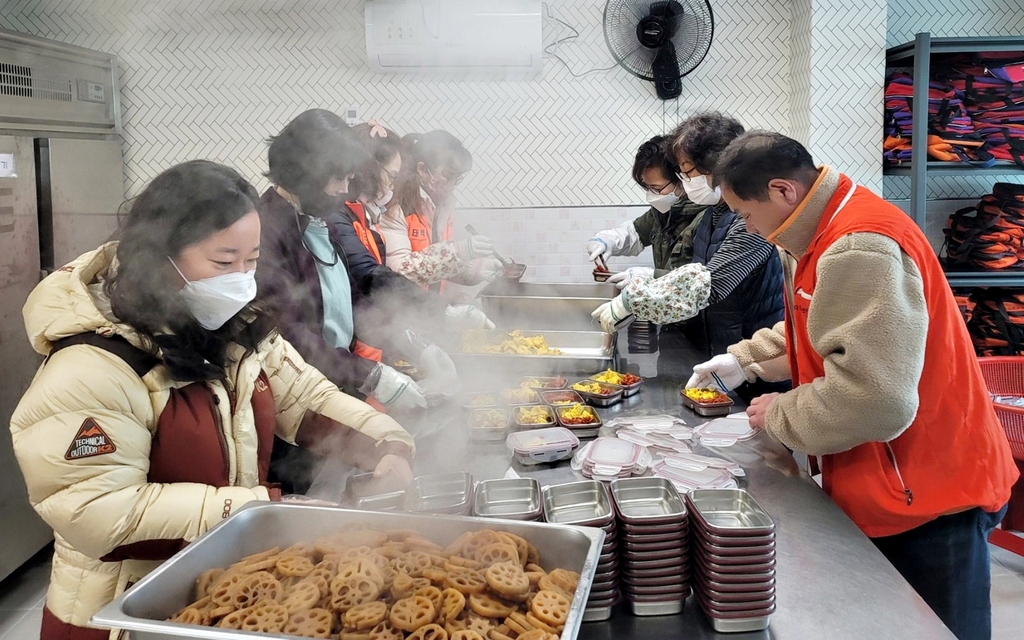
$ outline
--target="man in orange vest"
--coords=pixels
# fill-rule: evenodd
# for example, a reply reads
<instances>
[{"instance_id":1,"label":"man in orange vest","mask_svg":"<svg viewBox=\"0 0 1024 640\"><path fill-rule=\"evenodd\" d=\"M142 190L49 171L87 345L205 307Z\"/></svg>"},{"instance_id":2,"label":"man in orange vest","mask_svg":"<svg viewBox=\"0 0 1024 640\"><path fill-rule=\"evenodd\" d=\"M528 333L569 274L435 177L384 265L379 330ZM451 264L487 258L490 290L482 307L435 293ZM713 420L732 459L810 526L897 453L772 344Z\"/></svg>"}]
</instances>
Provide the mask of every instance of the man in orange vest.
<instances>
[{"instance_id":1,"label":"man in orange vest","mask_svg":"<svg viewBox=\"0 0 1024 640\"><path fill-rule=\"evenodd\" d=\"M754 398L748 411L751 423L790 448L821 458L823 489L865 533L959 638L989 638L991 629L988 533L1000 520L1018 474L1005 436L995 415L969 337L933 248L907 214L832 168L815 166L808 151L798 142L777 133L751 132L736 139L723 153L713 175L728 203L753 230L780 247L785 258L786 320L728 348L728 352L696 367L688 386L709 386L714 374L731 388L756 378L793 381L793 391Z\"/></svg>"}]
</instances>

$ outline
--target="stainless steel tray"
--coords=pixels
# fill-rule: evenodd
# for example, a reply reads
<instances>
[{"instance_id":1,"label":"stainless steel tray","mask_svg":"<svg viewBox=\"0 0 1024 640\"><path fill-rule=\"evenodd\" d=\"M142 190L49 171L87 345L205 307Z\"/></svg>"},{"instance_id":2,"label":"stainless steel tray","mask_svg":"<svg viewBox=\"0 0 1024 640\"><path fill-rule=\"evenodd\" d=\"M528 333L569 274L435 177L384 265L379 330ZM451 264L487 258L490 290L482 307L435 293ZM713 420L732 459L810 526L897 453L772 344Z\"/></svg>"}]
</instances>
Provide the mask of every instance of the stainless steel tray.
<instances>
[{"instance_id":1,"label":"stainless steel tray","mask_svg":"<svg viewBox=\"0 0 1024 640\"><path fill-rule=\"evenodd\" d=\"M588 378L576 382L591 383L595 383L604 388L611 389L612 393L605 395L585 392L570 386L569 388L575 391L583 397L587 403L597 407L609 407L623 400L623 388L618 385L591 380Z\"/></svg>"},{"instance_id":2,"label":"stainless steel tray","mask_svg":"<svg viewBox=\"0 0 1024 640\"><path fill-rule=\"evenodd\" d=\"M343 504L349 507L362 510L381 511L400 511L404 509L405 501L405 491L391 478L390 474L380 478L375 478L373 472L352 475L347 479L342 499Z\"/></svg>"},{"instance_id":3,"label":"stainless steel tray","mask_svg":"<svg viewBox=\"0 0 1024 640\"><path fill-rule=\"evenodd\" d=\"M732 410L735 403L730 399L729 403L708 404L704 404L696 402L685 396L681 389L680 395L683 405L690 409L699 415L706 417L711 417L728 415Z\"/></svg>"},{"instance_id":4,"label":"stainless steel tray","mask_svg":"<svg viewBox=\"0 0 1024 640\"><path fill-rule=\"evenodd\" d=\"M484 517L530 520L539 518L543 512L541 489L537 480L532 478L514 478L512 479L495 479L482 481L477 484L474 495L474 515Z\"/></svg>"},{"instance_id":5,"label":"stainless steel tray","mask_svg":"<svg viewBox=\"0 0 1024 640\"><path fill-rule=\"evenodd\" d=\"M613 500L618 515L622 522L632 525L660 525L680 523L686 520L687 510L684 502L671 482L663 478L651 477L638 477L612 481L610 488Z\"/></svg>"},{"instance_id":6,"label":"stainless steel tray","mask_svg":"<svg viewBox=\"0 0 1024 640\"><path fill-rule=\"evenodd\" d=\"M471 474L467 472L456 472L415 477L407 495L407 506L410 511L427 513L456 514L468 515L472 511L473 483Z\"/></svg>"},{"instance_id":7,"label":"stainless steel tray","mask_svg":"<svg viewBox=\"0 0 1024 640\"><path fill-rule=\"evenodd\" d=\"M630 600L629 605L634 616L644 617L651 616L659 616L676 615L682 613L685 602L685 598L677 598L675 599L656 601L636 601Z\"/></svg>"},{"instance_id":8,"label":"stainless steel tray","mask_svg":"<svg viewBox=\"0 0 1024 640\"><path fill-rule=\"evenodd\" d=\"M773 534L775 526L773 521L747 491L740 489L697 489L687 494L686 500L696 520L696 524L704 530L717 535L727 535L752 536Z\"/></svg>"},{"instance_id":9,"label":"stainless steel tray","mask_svg":"<svg viewBox=\"0 0 1024 640\"><path fill-rule=\"evenodd\" d=\"M507 375L517 374L522 375L583 375L598 368L606 368L613 365L615 336L599 331L578 330L570 331L538 330L528 322L521 331L522 335L528 337L543 335L550 347L563 351L564 355L479 354L456 351L449 353L459 370L473 371L500 371ZM494 339L497 343L505 336L504 332L492 331Z\"/></svg>"},{"instance_id":10,"label":"stainless steel tray","mask_svg":"<svg viewBox=\"0 0 1024 640\"><path fill-rule=\"evenodd\" d=\"M511 283L495 281L479 294L483 310L500 328L507 329L526 327L548 330L595 330L596 326L591 314L597 307L615 297L620 292L612 285L578 284Z\"/></svg>"},{"instance_id":11,"label":"stainless steel tray","mask_svg":"<svg viewBox=\"0 0 1024 640\"><path fill-rule=\"evenodd\" d=\"M548 486L543 491L544 513L548 522L594 526L604 526L614 522L614 512L605 486L600 482L591 480Z\"/></svg>"},{"instance_id":12,"label":"stainless steel tray","mask_svg":"<svg viewBox=\"0 0 1024 640\"><path fill-rule=\"evenodd\" d=\"M347 525L364 524L382 531L390 529L414 529L427 538L445 544L466 531L496 528L493 520L466 517L362 512L342 509L267 502L251 502L163 564L94 615L90 622L96 626L131 630L132 640L175 640L182 638L213 640L232 640L261 637L248 633L215 628L203 628L167 622L167 618L191 602L195 580L199 573L210 568L227 566L246 556L276 546L285 547L334 533ZM539 550L545 568L563 567L581 573L561 639L572 640L578 635L604 535L597 529L532 522L501 522L500 529L523 537Z\"/></svg>"},{"instance_id":13,"label":"stainless steel tray","mask_svg":"<svg viewBox=\"0 0 1024 640\"><path fill-rule=\"evenodd\" d=\"M559 426L559 422L557 420L554 412L550 406L541 404L525 406L522 405L511 408L514 424L517 430L536 429ZM549 417L551 421L543 423L525 423L520 420L520 409L531 409L533 408L542 409Z\"/></svg>"},{"instance_id":14,"label":"stainless steel tray","mask_svg":"<svg viewBox=\"0 0 1024 640\"><path fill-rule=\"evenodd\" d=\"M565 423L561 415L562 412L573 405L551 405L559 424L560 425L571 430L575 433L578 431L586 431L599 430L603 426L603 422L599 414L592 407L586 406L590 413L597 421L584 424L569 424Z\"/></svg>"}]
</instances>

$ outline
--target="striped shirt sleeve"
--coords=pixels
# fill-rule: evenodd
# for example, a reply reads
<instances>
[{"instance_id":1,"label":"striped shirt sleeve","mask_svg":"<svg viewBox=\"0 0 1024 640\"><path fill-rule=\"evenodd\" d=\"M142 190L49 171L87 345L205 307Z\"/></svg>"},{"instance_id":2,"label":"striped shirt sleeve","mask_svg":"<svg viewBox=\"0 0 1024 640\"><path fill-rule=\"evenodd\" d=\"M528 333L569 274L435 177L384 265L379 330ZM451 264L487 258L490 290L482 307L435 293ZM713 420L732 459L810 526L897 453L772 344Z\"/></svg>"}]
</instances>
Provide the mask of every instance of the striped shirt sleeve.
<instances>
[{"instance_id":1,"label":"striped shirt sleeve","mask_svg":"<svg viewBox=\"0 0 1024 640\"><path fill-rule=\"evenodd\" d=\"M707 266L711 273L711 288L709 304L714 304L723 300L753 272L767 262L775 248L759 235L747 231L744 220L737 216L731 225L727 235L719 249L712 257Z\"/></svg>"}]
</instances>

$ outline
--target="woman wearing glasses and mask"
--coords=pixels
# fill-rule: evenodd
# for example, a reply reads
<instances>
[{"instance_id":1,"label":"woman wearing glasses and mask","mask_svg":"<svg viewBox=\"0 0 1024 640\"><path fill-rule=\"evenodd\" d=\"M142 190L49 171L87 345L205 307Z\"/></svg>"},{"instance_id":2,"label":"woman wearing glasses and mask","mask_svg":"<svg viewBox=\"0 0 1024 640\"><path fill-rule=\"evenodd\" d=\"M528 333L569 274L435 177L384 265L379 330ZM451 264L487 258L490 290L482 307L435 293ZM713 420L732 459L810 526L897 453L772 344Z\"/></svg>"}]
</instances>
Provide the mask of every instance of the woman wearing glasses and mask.
<instances>
[{"instance_id":1,"label":"woman wearing glasses and mask","mask_svg":"<svg viewBox=\"0 0 1024 640\"><path fill-rule=\"evenodd\" d=\"M760 236L747 231L744 220L729 208L719 189L712 186L712 172L722 151L745 130L736 119L714 112L695 116L683 122L673 133L671 150L679 167L678 177L690 201L706 208L693 232L693 261L658 278L643 274L631 276L625 280L622 294L593 312L608 332L631 312L637 319L653 321L666 327L660 338L660 345L671 347L673 333L711 357L725 353L729 346L763 328L770 328L783 318L783 273L778 251ZM737 390L741 397L753 397L779 388L759 381L754 386L746 385Z\"/></svg>"},{"instance_id":2,"label":"woman wearing glasses and mask","mask_svg":"<svg viewBox=\"0 0 1024 640\"><path fill-rule=\"evenodd\" d=\"M482 235L474 235L459 241L454 240L453 199L455 189L472 166L472 157L459 140L446 131L438 130L422 134L408 134L403 139L403 165L395 190L395 197L382 218L381 227L388 248L387 265L423 287L442 292L444 281L471 286L490 280L502 272L502 265L494 256L494 246L491 239Z\"/></svg>"},{"instance_id":3,"label":"woman wearing glasses and mask","mask_svg":"<svg viewBox=\"0 0 1024 640\"><path fill-rule=\"evenodd\" d=\"M692 203L686 195L677 173L678 167L670 152L671 138L667 136L655 136L641 145L636 154L632 175L634 181L644 189L651 208L643 215L616 228L599 232L587 242L586 250L591 261L604 260L613 256L637 256L648 246L652 246L654 267L637 266L626 269L611 276L608 281L621 289L631 276L660 275L691 262L693 255L693 232L706 206Z\"/></svg>"},{"instance_id":4,"label":"woman wearing glasses and mask","mask_svg":"<svg viewBox=\"0 0 1024 640\"><path fill-rule=\"evenodd\" d=\"M371 160L358 171L349 183L349 197L356 196L348 201L342 213L352 225L361 241L379 265L384 263L387 257L387 248L380 230L380 223L382 216L394 199L394 190L403 165L402 150L402 140L398 135L375 120L354 126L353 133L366 152L371 156ZM447 305L445 327L453 330L492 329L496 327L479 308L470 304ZM403 299L403 307L407 308L407 301Z\"/></svg>"}]
</instances>

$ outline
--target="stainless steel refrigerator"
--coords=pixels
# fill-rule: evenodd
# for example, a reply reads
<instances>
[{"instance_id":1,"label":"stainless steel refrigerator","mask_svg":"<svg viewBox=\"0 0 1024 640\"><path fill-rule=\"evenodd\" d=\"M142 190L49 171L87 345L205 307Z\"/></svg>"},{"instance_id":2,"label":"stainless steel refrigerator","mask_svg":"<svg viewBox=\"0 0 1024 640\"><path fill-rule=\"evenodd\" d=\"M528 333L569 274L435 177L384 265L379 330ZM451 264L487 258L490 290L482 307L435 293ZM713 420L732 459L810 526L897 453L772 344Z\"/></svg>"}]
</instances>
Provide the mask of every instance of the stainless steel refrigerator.
<instances>
[{"instance_id":1,"label":"stainless steel refrigerator","mask_svg":"<svg viewBox=\"0 0 1024 640\"><path fill-rule=\"evenodd\" d=\"M31 289L49 272L108 239L116 228L117 212L124 198L117 82L117 61L113 56L0 30L0 369L0 581L50 542L52 532L33 510L13 452L8 420L42 360L29 345L22 319L22 308Z\"/></svg>"}]
</instances>

